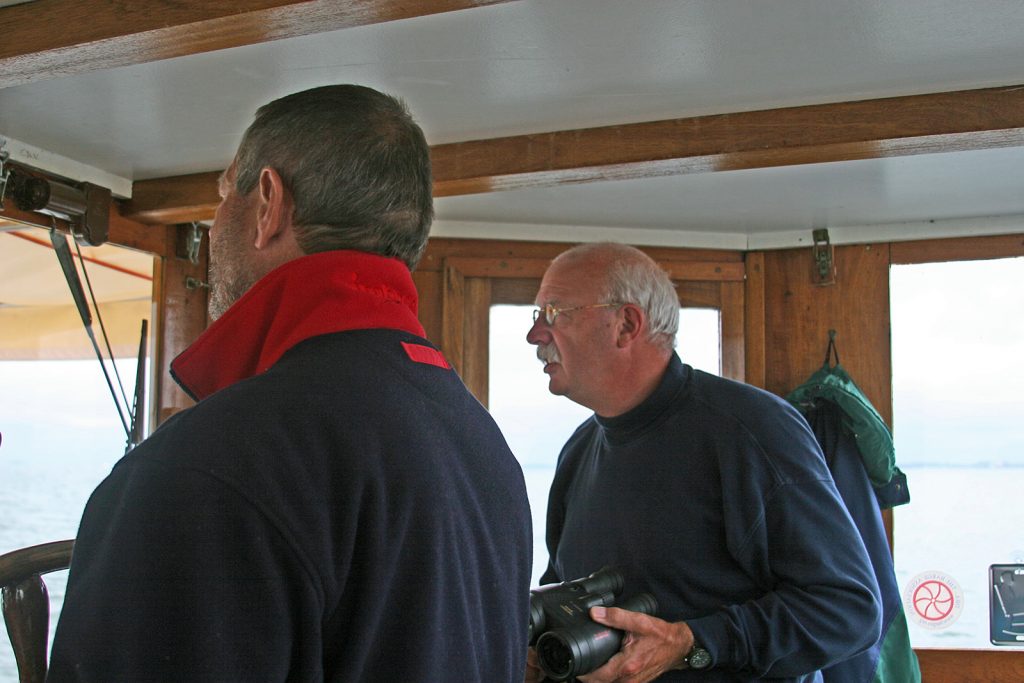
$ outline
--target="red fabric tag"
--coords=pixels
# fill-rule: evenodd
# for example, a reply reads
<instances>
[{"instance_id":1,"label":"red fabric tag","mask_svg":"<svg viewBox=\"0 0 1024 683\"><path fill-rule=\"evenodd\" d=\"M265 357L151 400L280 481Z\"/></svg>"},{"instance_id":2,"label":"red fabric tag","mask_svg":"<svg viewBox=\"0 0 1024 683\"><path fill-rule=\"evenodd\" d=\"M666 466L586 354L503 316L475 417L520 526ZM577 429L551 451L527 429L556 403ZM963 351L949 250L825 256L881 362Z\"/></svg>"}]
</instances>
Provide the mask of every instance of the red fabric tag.
<instances>
[{"instance_id":1,"label":"red fabric tag","mask_svg":"<svg viewBox=\"0 0 1024 683\"><path fill-rule=\"evenodd\" d=\"M413 344L405 342L401 342L406 352L410 359L416 362L432 365L446 369L450 369L450 365L439 351L429 347L417 344Z\"/></svg>"}]
</instances>

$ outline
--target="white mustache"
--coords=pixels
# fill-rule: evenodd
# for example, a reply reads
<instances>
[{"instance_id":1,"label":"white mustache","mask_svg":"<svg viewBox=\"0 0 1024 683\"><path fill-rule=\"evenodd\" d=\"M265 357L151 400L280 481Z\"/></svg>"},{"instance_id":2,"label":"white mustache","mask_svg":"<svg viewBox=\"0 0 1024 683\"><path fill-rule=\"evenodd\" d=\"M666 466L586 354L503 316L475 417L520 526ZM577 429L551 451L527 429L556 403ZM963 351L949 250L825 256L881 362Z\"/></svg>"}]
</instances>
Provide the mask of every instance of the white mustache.
<instances>
[{"instance_id":1,"label":"white mustache","mask_svg":"<svg viewBox=\"0 0 1024 683\"><path fill-rule=\"evenodd\" d=\"M538 360L545 364L550 363L560 363L560 356L557 347L553 344L549 344L545 345L538 345L536 353Z\"/></svg>"}]
</instances>

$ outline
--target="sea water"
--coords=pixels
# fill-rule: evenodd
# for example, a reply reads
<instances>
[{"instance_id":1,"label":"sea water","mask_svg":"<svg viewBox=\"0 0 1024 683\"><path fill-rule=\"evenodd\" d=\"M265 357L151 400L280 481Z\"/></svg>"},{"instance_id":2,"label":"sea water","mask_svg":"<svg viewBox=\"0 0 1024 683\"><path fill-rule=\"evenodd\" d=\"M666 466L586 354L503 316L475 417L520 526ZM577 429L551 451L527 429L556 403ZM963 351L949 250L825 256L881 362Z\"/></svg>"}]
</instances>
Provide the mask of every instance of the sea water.
<instances>
[{"instance_id":1,"label":"sea water","mask_svg":"<svg viewBox=\"0 0 1024 683\"><path fill-rule=\"evenodd\" d=\"M0 452L0 554L23 547L75 537L81 514L90 493L106 474L123 449L123 445L115 446L113 455L96 452L88 448L64 448L58 451L19 452L11 442L17 443L18 435L4 432ZM67 570L46 574L45 579L51 602L51 641L67 579ZM4 628L0 641L0 683L17 683L13 654Z\"/></svg>"}]
</instances>

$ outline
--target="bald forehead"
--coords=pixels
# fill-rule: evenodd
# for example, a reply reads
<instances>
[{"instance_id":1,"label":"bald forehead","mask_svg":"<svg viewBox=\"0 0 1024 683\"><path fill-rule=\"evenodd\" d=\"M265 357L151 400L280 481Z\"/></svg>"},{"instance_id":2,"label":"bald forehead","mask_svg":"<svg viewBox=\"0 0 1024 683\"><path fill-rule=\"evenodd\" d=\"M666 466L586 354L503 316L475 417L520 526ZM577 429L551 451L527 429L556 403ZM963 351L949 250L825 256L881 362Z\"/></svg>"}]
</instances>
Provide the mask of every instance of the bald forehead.
<instances>
[{"instance_id":1,"label":"bald forehead","mask_svg":"<svg viewBox=\"0 0 1024 683\"><path fill-rule=\"evenodd\" d=\"M600 259L570 257L556 259L549 267L543 277L536 301L539 304L577 303L584 301L589 303L604 295L606 284L607 263Z\"/></svg>"},{"instance_id":2,"label":"bald forehead","mask_svg":"<svg viewBox=\"0 0 1024 683\"><path fill-rule=\"evenodd\" d=\"M615 263L632 263L641 262L653 264L652 260L645 253L634 247L618 243L595 243L577 246L559 255L552 263L574 263L587 264L593 267L605 270Z\"/></svg>"}]
</instances>

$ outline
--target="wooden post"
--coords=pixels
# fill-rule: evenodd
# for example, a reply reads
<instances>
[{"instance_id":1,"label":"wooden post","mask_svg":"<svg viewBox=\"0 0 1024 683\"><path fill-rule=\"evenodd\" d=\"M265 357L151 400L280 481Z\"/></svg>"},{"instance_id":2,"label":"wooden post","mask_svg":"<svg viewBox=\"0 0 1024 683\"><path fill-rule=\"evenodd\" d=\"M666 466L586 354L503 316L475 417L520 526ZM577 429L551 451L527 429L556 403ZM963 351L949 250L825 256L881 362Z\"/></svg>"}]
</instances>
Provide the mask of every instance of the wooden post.
<instances>
[{"instance_id":1,"label":"wooden post","mask_svg":"<svg viewBox=\"0 0 1024 683\"><path fill-rule=\"evenodd\" d=\"M153 361L157 369L154 389L156 426L175 413L193 405L193 401L177 385L169 374L170 362L207 328L208 239L204 239L199 250L198 263L192 263L183 251L191 229L191 225L168 226L166 233L168 246L156 269L154 281L154 298L156 302L157 334L156 352Z\"/></svg>"}]
</instances>

